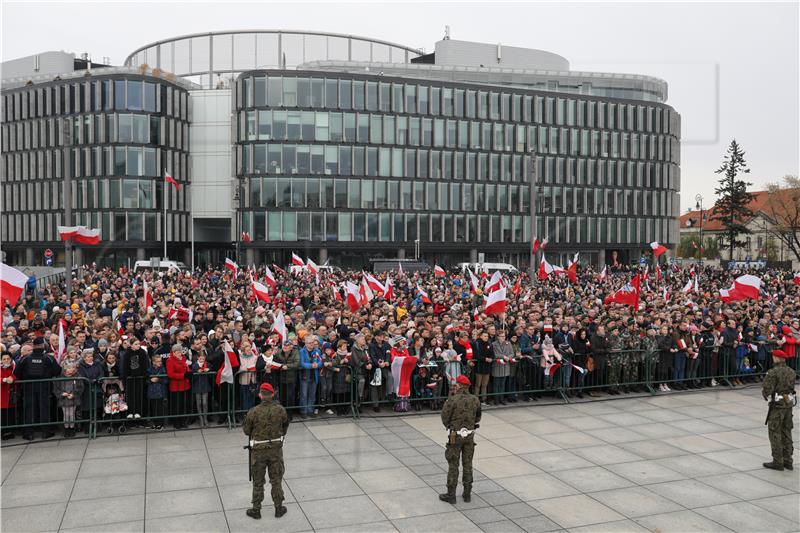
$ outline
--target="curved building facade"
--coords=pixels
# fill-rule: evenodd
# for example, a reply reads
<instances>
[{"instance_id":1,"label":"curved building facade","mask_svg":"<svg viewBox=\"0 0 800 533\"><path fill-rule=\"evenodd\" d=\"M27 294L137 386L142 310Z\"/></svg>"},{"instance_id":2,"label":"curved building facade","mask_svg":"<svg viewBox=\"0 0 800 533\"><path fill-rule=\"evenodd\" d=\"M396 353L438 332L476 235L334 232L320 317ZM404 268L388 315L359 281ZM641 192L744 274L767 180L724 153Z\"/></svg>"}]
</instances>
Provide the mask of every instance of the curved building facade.
<instances>
[{"instance_id":1,"label":"curved building facade","mask_svg":"<svg viewBox=\"0 0 800 533\"><path fill-rule=\"evenodd\" d=\"M59 251L56 227L63 219L63 179L67 167L72 178L74 223L102 228L103 248L83 251L90 259L115 264L162 255L164 174L168 170L184 187L167 189L167 237L171 258L204 265L235 255L242 264L288 261L292 250L332 264L362 266L371 257L407 257L417 253L442 265L479 258L508 261L527 268L532 238L549 239L548 260L563 263L577 252L593 264L635 260L656 240L670 247L679 241L677 224L680 184L680 115L667 104L667 82L650 76L572 71L566 58L547 51L446 39L436 42L433 52L367 37L329 33L282 30L236 30L173 37L142 46L128 56L123 67L109 67L67 57L60 63L91 70L52 74L54 52L15 60L12 80L2 80L2 250L15 264L38 263L45 247Z\"/></svg>"},{"instance_id":2,"label":"curved building facade","mask_svg":"<svg viewBox=\"0 0 800 533\"><path fill-rule=\"evenodd\" d=\"M90 75L57 76L2 91L2 212L1 219L3 249L9 261L28 264L34 249L39 258L46 247L56 250L56 262L64 261L56 226L64 224L64 177L70 172L72 188L72 225L82 224L101 230L102 247L82 247L83 261L104 264L124 264L129 260L158 254L164 229L164 172L168 171L183 186L178 190L167 187L167 240L183 249L189 237L188 88L158 77L144 75L133 69L102 69Z\"/></svg>"}]
</instances>

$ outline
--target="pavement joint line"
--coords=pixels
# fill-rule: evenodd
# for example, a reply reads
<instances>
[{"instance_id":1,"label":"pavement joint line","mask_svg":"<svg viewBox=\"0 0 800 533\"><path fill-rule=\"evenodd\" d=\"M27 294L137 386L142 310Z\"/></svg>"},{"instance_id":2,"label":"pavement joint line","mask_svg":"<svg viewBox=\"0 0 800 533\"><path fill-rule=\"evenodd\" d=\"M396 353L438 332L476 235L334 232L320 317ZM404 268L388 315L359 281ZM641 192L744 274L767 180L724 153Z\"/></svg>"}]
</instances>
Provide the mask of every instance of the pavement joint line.
<instances>
[{"instance_id":1,"label":"pavement joint line","mask_svg":"<svg viewBox=\"0 0 800 533\"><path fill-rule=\"evenodd\" d=\"M71 487L69 496L65 504L65 508L58 526L57 531L59 531L63 528L63 523L67 513L73 492L79 478L80 470L81 470L88 446L84 447L84 448L80 463ZM27 453L27 448L26 450L22 453Z\"/></svg>"},{"instance_id":2,"label":"pavement joint line","mask_svg":"<svg viewBox=\"0 0 800 533\"><path fill-rule=\"evenodd\" d=\"M211 467L211 473L220 503L220 507L226 522L226 526L229 533L231 530L227 515L225 512L225 510L220 491L220 486L217 481L215 472L211 463L208 446L205 437L205 433L201 427L200 433L203 440L206 457ZM146 521L145 523L145 532L146 530ZM145 504L146 502L146 496L145 498Z\"/></svg>"},{"instance_id":3,"label":"pavement joint line","mask_svg":"<svg viewBox=\"0 0 800 533\"><path fill-rule=\"evenodd\" d=\"M146 531L147 515L147 481L148 463L147 459L148 443L148 439L145 438L145 464L144 487L143 510L143 516L142 529L143 533L147 532Z\"/></svg>"}]
</instances>

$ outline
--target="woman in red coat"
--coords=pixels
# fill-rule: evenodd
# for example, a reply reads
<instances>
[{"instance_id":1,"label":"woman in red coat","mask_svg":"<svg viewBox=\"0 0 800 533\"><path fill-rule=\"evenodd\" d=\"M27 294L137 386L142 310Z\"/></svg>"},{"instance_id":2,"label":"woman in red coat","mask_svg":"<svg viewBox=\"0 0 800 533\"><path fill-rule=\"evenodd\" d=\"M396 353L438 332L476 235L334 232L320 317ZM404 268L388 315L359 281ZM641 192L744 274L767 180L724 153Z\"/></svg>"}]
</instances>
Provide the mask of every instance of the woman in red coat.
<instances>
[{"instance_id":1,"label":"woman in red coat","mask_svg":"<svg viewBox=\"0 0 800 533\"><path fill-rule=\"evenodd\" d=\"M169 381L169 398L170 414L173 418L173 425L175 429L181 429L186 427L187 423L188 410L190 405L189 398L190 382L189 377L191 373L191 361L185 357L183 346L178 344L173 345L171 353L166 363L166 370Z\"/></svg>"},{"instance_id":2,"label":"woman in red coat","mask_svg":"<svg viewBox=\"0 0 800 533\"><path fill-rule=\"evenodd\" d=\"M13 438L14 432L7 427L15 425L16 420L16 401L11 392L17 387L14 384L14 364L10 354L4 353L0 359L0 376L2 380L0 383L0 425L3 429L2 436L2 440Z\"/></svg>"}]
</instances>

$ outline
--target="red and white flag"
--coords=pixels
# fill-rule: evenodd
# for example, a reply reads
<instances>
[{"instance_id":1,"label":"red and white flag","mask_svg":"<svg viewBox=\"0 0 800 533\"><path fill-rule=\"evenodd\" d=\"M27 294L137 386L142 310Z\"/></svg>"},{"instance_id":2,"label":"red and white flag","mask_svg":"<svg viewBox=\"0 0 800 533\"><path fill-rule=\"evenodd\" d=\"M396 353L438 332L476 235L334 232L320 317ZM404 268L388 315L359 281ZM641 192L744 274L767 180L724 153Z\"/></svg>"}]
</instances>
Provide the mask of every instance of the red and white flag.
<instances>
[{"instance_id":1,"label":"red and white flag","mask_svg":"<svg viewBox=\"0 0 800 533\"><path fill-rule=\"evenodd\" d=\"M359 286L349 281L348 280L345 284L346 300L351 312L355 312L361 307L360 300L361 300Z\"/></svg>"},{"instance_id":2,"label":"red and white flag","mask_svg":"<svg viewBox=\"0 0 800 533\"><path fill-rule=\"evenodd\" d=\"M343 301L343 297L340 291L340 289L337 285L332 283L332 289L335 302L336 301Z\"/></svg>"},{"instance_id":3,"label":"red and white flag","mask_svg":"<svg viewBox=\"0 0 800 533\"><path fill-rule=\"evenodd\" d=\"M362 271L362 275L364 280L372 291L374 293L382 295L384 294L386 290L383 284L370 274Z\"/></svg>"},{"instance_id":4,"label":"red and white flag","mask_svg":"<svg viewBox=\"0 0 800 533\"><path fill-rule=\"evenodd\" d=\"M292 255L292 264L296 266L305 267L305 263L303 261L298 255L293 252Z\"/></svg>"},{"instance_id":5,"label":"red and white flag","mask_svg":"<svg viewBox=\"0 0 800 533\"><path fill-rule=\"evenodd\" d=\"M174 179L172 175L168 172L165 172L165 177L164 175L165 182L170 184L174 186L176 190L180 190L181 185L178 181Z\"/></svg>"},{"instance_id":6,"label":"red and white flag","mask_svg":"<svg viewBox=\"0 0 800 533\"><path fill-rule=\"evenodd\" d=\"M487 296L484 312L489 315L505 313L508 303L505 286L500 288Z\"/></svg>"},{"instance_id":7,"label":"red and white flag","mask_svg":"<svg viewBox=\"0 0 800 533\"><path fill-rule=\"evenodd\" d=\"M225 258L225 265L224 263L225 268L232 271L235 277L238 273L239 267L236 262L229 258Z\"/></svg>"},{"instance_id":8,"label":"red and white flag","mask_svg":"<svg viewBox=\"0 0 800 533\"><path fill-rule=\"evenodd\" d=\"M55 356L56 360L60 365L67 351L65 339L64 324L65 323L64 319L60 319L59 322L58 345L57 350Z\"/></svg>"},{"instance_id":9,"label":"red and white flag","mask_svg":"<svg viewBox=\"0 0 800 533\"><path fill-rule=\"evenodd\" d=\"M540 243L538 239L539 238L534 238L532 249L534 254L537 253L540 248Z\"/></svg>"},{"instance_id":10,"label":"red and white flag","mask_svg":"<svg viewBox=\"0 0 800 533\"><path fill-rule=\"evenodd\" d=\"M728 302L742 300L746 298L737 291L735 285L727 289L720 289L720 299L724 302Z\"/></svg>"},{"instance_id":11,"label":"red and white flag","mask_svg":"<svg viewBox=\"0 0 800 533\"><path fill-rule=\"evenodd\" d=\"M468 268L467 268L470 278L470 282L472 290L473 293L477 293L477 292L480 287L480 281L478 277Z\"/></svg>"},{"instance_id":12,"label":"red and white flag","mask_svg":"<svg viewBox=\"0 0 800 533\"><path fill-rule=\"evenodd\" d=\"M690 293L692 292L694 288L694 284L691 278L681 290L681 292L686 293Z\"/></svg>"},{"instance_id":13,"label":"red and white flag","mask_svg":"<svg viewBox=\"0 0 800 533\"><path fill-rule=\"evenodd\" d=\"M311 274L315 276L318 276L319 272L319 268L314 261L312 261L309 257L306 262L306 267Z\"/></svg>"},{"instance_id":14,"label":"red and white flag","mask_svg":"<svg viewBox=\"0 0 800 533\"><path fill-rule=\"evenodd\" d=\"M252 242L252 239L249 233L249 232L244 231L243 233L242 231L242 241L246 243L248 243Z\"/></svg>"},{"instance_id":15,"label":"red and white flag","mask_svg":"<svg viewBox=\"0 0 800 533\"><path fill-rule=\"evenodd\" d=\"M269 296L269 291L268 287L261 283L251 278L251 287L256 300L257 301L262 301L268 304L271 300Z\"/></svg>"},{"instance_id":16,"label":"red and white flag","mask_svg":"<svg viewBox=\"0 0 800 533\"><path fill-rule=\"evenodd\" d=\"M503 280L500 271L495 271L487 284L485 288L486 292L492 292L504 286Z\"/></svg>"},{"instance_id":17,"label":"red and white flag","mask_svg":"<svg viewBox=\"0 0 800 533\"><path fill-rule=\"evenodd\" d=\"M384 300L391 301L393 298L393 283L391 279L387 275L387 279L384 285L385 288L383 296Z\"/></svg>"},{"instance_id":18,"label":"red and white flag","mask_svg":"<svg viewBox=\"0 0 800 533\"><path fill-rule=\"evenodd\" d=\"M391 368L394 386L394 392L397 397L409 397L411 393L411 379L413 372L417 365L418 361L417 356L406 355L401 356L395 356L392 360Z\"/></svg>"},{"instance_id":19,"label":"red and white flag","mask_svg":"<svg viewBox=\"0 0 800 533\"><path fill-rule=\"evenodd\" d=\"M153 298L146 279L143 283L144 293L144 302L145 308L153 307Z\"/></svg>"},{"instance_id":20,"label":"red and white flag","mask_svg":"<svg viewBox=\"0 0 800 533\"><path fill-rule=\"evenodd\" d=\"M366 306L374 297L374 293L367 284L366 280L362 279L359 288L359 298L361 306Z\"/></svg>"},{"instance_id":21,"label":"red and white flag","mask_svg":"<svg viewBox=\"0 0 800 533\"><path fill-rule=\"evenodd\" d=\"M747 274L736 278L734 282L734 286L737 292L745 298L758 299L760 295L761 279L755 276Z\"/></svg>"},{"instance_id":22,"label":"red and white flag","mask_svg":"<svg viewBox=\"0 0 800 533\"><path fill-rule=\"evenodd\" d=\"M543 256L540 262L539 274L538 272L539 279L543 281L547 279L549 275L554 274L563 274L565 270L561 266L549 264Z\"/></svg>"},{"instance_id":23,"label":"red and white flag","mask_svg":"<svg viewBox=\"0 0 800 533\"><path fill-rule=\"evenodd\" d=\"M607 279L607 266L604 266L604 267L600 274L600 281L603 282Z\"/></svg>"},{"instance_id":24,"label":"red and white flag","mask_svg":"<svg viewBox=\"0 0 800 533\"><path fill-rule=\"evenodd\" d=\"M14 268L3 263L0 263L0 313L4 308L6 301L12 306L16 304L28 281L28 276L22 272Z\"/></svg>"},{"instance_id":25,"label":"red and white flag","mask_svg":"<svg viewBox=\"0 0 800 533\"><path fill-rule=\"evenodd\" d=\"M280 337L283 344L288 338L288 330L286 326L284 313L281 309L275 316L272 326L271 331L277 333Z\"/></svg>"},{"instance_id":26,"label":"red and white flag","mask_svg":"<svg viewBox=\"0 0 800 533\"><path fill-rule=\"evenodd\" d=\"M577 262L570 262L565 272L568 278L572 284L577 284Z\"/></svg>"},{"instance_id":27,"label":"red and white flag","mask_svg":"<svg viewBox=\"0 0 800 533\"><path fill-rule=\"evenodd\" d=\"M417 284L417 290L419 294L420 298L423 303L428 304L432 303L429 297L427 292L425 291Z\"/></svg>"},{"instance_id":28,"label":"red and white flag","mask_svg":"<svg viewBox=\"0 0 800 533\"><path fill-rule=\"evenodd\" d=\"M446 274L445 270L441 267L435 264L434 269L434 273L435 277L444 277Z\"/></svg>"},{"instance_id":29,"label":"red and white flag","mask_svg":"<svg viewBox=\"0 0 800 533\"><path fill-rule=\"evenodd\" d=\"M666 287L663 287L662 292L663 290L662 296L666 304L667 303L670 301L670 296L668 292Z\"/></svg>"},{"instance_id":30,"label":"red and white flag","mask_svg":"<svg viewBox=\"0 0 800 533\"><path fill-rule=\"evenodd\" d=\"M100 229L92 229L85 226L73 226L69 227L65 226L59 226L57 227L61 241L67 241L71 239L77 243L87 245L96 245L100 243Z\"/></svg>"},{"instance_id":31,"label":"red and white flag","mask_svg":"<svg viewBox=\"0 0 800 533\"><path fill-rule=\"evenodd\" d=\"M216 375L215 382L218 386L222 383L227 383L234 384L234 368L239 367L239 361L234 351L227 340L226 340L223 347L224 353L223 363L218 370Z\"/></svg>"},{"instance_id":32,"label":"red and white flag","mask_svg":"<svg viewBox=\"0 0 800 533\"><path fill-rule=\"evenodd\" d=\"M512 294L513 294L518 297L521 292L521 277L518 277L518 278L515 283L511 290Z\"/></svg>"},{"instance_id":33,"label":"red and white flag","mask_svg":"<svg viewBox=\"0 0 800 533\"><path fill-rule=\"evenodd\" d=\"M640 275L636 274L631 282L627 284L613 294L606 297L604 301L607 306L611 303L617 303L630 306L636 309L638 308L640 289Z\"/></svg>"},{"instance_id":34,"label":"red and white flag","mask_svg":"<svg viewBox=\"0 0 800 533\"><path fill-rule=\"evenodd\" d=\"M527 304L530 300L532 293L531 289L528 289L528 290L522 299L522 303L523 303Z\"/></svg>"},{"instance_id":35,"label":"red and white flag","mask_svg":"<svg viewBox=\"0 0 800 533\"><path fill-rule=\"evenodd\" d=\"M652 250L655 257L657 258L661 255L667 251L667 248L655 241L650 243L650 246Z\"/></svg>"},{"instance_id":36,"label":"red and white flag","mask_svg":"<svg viewBox=\"0 0 800 533\"><path fill-rule=\"evenodd\" d=\"M800 285L800 272L796 272L798 273L794 273L793 279L794 283Z\"/></svg>"},{"instance_id":37,"label":"red and white flag","mask_svg":"<svg viewBox=\"0 0 800 533\"><path fill-rule=\"evenodd\" d=\"M273 267L275 270L277 272L282 275L286 275L286 271L277 265L278 264L273 263Z\"/></svg>"},{"instance_id":38,"label":"red and white flag","mask_svg":"<svg viewBox=\"0 0 800 533\"><path fill-rule=\"evenodd\" d=\"M656 282L659 282L661 280L662 276L662 272L659 265L656 265L655 268L655 278Z\"/></svg>"},{"instance_id":39,"label":"red and white flag","mask_svg":"<svg viewBox=\"0 0 800 533\"><path fill-rule=\"evenodd\" d=\"M277 286L277 282L273 273L269 267L265 265L264 267L265 269L264 281L274 290Z\"/></svg>"}]
</instances>

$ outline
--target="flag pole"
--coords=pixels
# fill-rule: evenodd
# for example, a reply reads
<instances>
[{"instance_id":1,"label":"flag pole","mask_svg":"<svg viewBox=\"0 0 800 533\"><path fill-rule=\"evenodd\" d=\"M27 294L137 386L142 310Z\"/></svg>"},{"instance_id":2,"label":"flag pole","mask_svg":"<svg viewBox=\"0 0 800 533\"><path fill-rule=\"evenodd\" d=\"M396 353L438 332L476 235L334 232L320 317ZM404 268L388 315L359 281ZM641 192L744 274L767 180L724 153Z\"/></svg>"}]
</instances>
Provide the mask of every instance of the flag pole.
<instances>
[{"instance_id":1,"label":"flag pole","mask_svg":"<svg viewBox=\"0 0 800 533\"><path fill-rule=\"evenodd\" d=\"M167 184L164 173L162 173L163 193L164 214L163 215L164 221L163 244L163 259L166 260L167 258Z\"/></svg>"}]
</instances>

